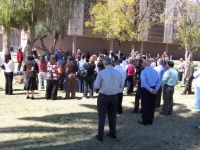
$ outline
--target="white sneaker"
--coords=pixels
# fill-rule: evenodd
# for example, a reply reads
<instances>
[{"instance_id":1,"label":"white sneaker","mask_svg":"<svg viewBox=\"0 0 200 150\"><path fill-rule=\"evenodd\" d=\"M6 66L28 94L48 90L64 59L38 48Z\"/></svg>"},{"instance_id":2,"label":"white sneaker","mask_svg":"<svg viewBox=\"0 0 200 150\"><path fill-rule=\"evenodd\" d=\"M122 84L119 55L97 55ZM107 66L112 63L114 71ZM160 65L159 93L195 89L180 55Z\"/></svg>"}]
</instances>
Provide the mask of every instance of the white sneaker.
<instances>
[{"instance_id":1,"label":"white sneaker","mask_svg":"<svg viewBox=\"0 0 200 150\"><path fill-rule=\"evenodd\" d=\"M86 98L87 97L82 97L82 100L85 100Z\"/></svg>"}]
</instances>

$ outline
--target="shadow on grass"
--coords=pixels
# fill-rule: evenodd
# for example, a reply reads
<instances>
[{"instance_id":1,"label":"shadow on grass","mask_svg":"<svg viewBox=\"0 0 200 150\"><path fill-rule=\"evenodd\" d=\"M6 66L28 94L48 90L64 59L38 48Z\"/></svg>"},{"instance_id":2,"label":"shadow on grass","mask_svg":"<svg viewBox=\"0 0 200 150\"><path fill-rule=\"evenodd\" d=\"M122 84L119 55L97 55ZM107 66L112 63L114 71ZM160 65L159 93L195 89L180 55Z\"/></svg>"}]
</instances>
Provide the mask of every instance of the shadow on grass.
<instances>
[{"instance_id":1,"label":"shadow on grass","mask_svg":"<svg viewBox=\"0 0 200 150\"><path fill-rule=\"evenodd\" d=\"M22 120L27 120L43 122L49 123L64 124L79 123L77 122L87 123L91 121L91 119L97 119L97 113L85 112L87 113L78 113L62 114L57 114L41 117L32 117L18 118Z\"/></svg>"},{"instance_id":2,"label":"shadow on grass","mask_svg":"<svg viewBox=\"0 0 200 150\"><path fill-rule=\"evenodd\" d=\"M131 150L142 149L146 150L151 149L151 150L172 149L182 150L193 149L199 149L200 130L196 129L199 124L200 126L199 117L199 113L195 112L191 115L187 115L191 110L187 109L185 105L179 104L177 110L170 116L165 116L159 115L156 111L154 122L152 126L145 126L137 124L137 120L141 118L141 114L136 115L130 114L130 107L124 107L124 114L117 117L117 139L113 140L107 137L104 138L104 142L100 144L97 140L93 139L97 132L98 117L96 112L84 112L60 114L55 114L37 117L23 117L18 119L28 121L34 121L35 126L17 126L4 128L0 128L0 134L20 134L29 135L29 137L18 137L17 139L0 142L0 149L44 149L75 150L84 149L88 150L95 149L95 150L102 149L109 149L113 150L117 149L122 150ZM96 105L88 104L81 104L81 106L96 110ZM44 126L39 125L41 123L49 123ZM105 126L108 127L107 121ZM40 135L39 137L35 135Z\"/></svg>"}]
</instances>

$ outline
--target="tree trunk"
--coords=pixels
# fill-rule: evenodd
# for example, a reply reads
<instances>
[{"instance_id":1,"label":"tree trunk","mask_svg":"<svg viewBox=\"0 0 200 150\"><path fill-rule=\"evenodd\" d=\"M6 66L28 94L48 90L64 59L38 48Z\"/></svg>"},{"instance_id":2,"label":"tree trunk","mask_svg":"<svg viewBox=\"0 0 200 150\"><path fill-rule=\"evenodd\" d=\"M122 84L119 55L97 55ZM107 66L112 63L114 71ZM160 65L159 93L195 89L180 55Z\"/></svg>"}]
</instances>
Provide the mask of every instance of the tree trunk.
<instances>
[{"instance_id":1,"label":"tree trunk","mask_svg":"<svg viewBox=\"0 0 200 150\"><path fill-rule=\"evenodd\" d=\"M3 27L3 51L2 49L3 53L11 52L10 51L10 46L11 32L10 28Z\"/></svg>"},{"instance_id":2,"label":"tree trunk","mask_svg":"<svg viewBox=\"0 0 200 150\"><path fill-rule=\"evenodd\" d=\"M28 33L27 31L28 36L27 40L27 44L24 50L24 59L26 63L27 60L28 55L30 55L32 51L35 41L36 41L35 36L35 23L34 23L30 21L29 23L28 21Z\"/></svg>"},{"instance_id":3,"label":"tree trunk","mask_svg":"<svg viewBox=\"0 0 200 150\"><path fill-rule=\"evenodd\" d=\"M54 54L56 45L57 44L57 40L55 38L54 40L51 48L51 52L49 53Z\"/></svg>"},{"instance_id":4,"label":"tree trunk","mask_svg":"<svg viewBox=\"0 0 200 150\"><path fill-rule=\"evenodd\" d=\"M187 63L188 59L188 51L189 50L185 49L185 60Z\"/></svg>"},{"instance_id":5,"label":"tree trunk","mask_svg":"<svg viewBox=\"0 0 200 150\"><path fill-rule=\"evenodd\" d=\"M120 54L121 52L121 42L119 40L115 40L117 41L118 51Z\"/></svg>"},{"instance_id":6,"label":"tree trunk","mask_svg":"<svg viewBox=\"0 0 200 150\"><path fill-rule=\"evenodd\" d=\"M131 52L134 53L135 51L135 45L136 41L134 40L132 40L131 43Z\"/></svg>"},{"instance_id":7,"label":"tree trunk","mask_svg":"<svg viewBox=\"0 0 200 150\"><path fill-rule=\"evenodd\" d=\"M53 35L54 39L51 49L51 54L54 54L55 48L57 43L59 39L59 33L56 31L52 32L54 33L54 37Z\"/></svg>"},{"instance_id":8,"label":"tree trunk","mask_svg":"<svg viewBox=\"0 0 200 150\"><path fill-rule=\"evenodd\" d=\"M191 51L191 47L188 47L187 40L185 37L185 60L186 62L189 61L193 64L193 52Z\"/></svg>"},{"instance_id":9,"label":"tree trunk","mask_svg":"<svg viewBox=\"0 0 200 150\"><path fill-rule=\"evenodd\" d=\"M189 61L192 63L193 63L193 52L187 49L185 51L185 60L186 62Z\"/></svg>"},{"instance_id":10,"label":"tree trunk","mask_svg":"<svg viewBox=\"0 0 200 150\"><path fill-rule=\"evenodd\" d=\"M34 44L34 47L37 49L42 50L40 51L46 52L47 56L50 57L50 50L45 46L44 42L44 38L46 38L46 36L43 37L39 39L41 44L41 47L36 44Z\"/></svg>"}]
</instances>

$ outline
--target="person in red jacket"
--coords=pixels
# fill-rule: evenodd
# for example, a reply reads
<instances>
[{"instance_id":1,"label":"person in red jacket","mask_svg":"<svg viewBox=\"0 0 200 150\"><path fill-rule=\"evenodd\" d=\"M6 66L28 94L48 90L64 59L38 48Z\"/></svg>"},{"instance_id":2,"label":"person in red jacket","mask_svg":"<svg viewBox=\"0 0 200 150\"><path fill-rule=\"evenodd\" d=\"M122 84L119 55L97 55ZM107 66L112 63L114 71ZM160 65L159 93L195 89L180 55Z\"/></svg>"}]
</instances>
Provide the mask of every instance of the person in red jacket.
<instances>
[{"instance_id":1,"label":"person in red jacket","mask_svg":"<svg viewBox=\"0 0 200 150\"><path fill-rule=\"evenodd\" d=\"M21 69L23 58L22 48L20 46L17 53L17 55L18 69L19 72Z\"/></svg>"}]
</instances>

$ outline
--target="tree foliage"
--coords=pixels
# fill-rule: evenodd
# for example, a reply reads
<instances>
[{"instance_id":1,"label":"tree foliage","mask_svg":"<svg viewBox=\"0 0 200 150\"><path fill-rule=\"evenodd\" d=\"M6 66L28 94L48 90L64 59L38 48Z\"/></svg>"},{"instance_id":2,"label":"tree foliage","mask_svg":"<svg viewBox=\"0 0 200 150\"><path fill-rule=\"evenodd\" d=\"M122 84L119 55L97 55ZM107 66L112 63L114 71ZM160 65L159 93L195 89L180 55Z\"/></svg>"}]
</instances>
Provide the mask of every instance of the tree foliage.
<instances>
[{"instance_id":1,"label":"tree foliage","mask_svg":"<svg viewBox=\"0 0 200 150\"><path fill-rule=\"evenodd\" d=\"M169 20L168 24L172 24L172 26L174 26L175 35L175 39L174 40L180 43L181 47L185 48L185 60L189 60L192 61L193 59L193 53L198 50L200 49L200 37L199 39L200 31L200 4L198 0L189 1L187 0L176 0L173 4L172 8L174 12L174 15L172 16L164 16Z\"/></svg>"},{"instance_id":2,"label":"tree foliage","mask_svg":"<svg viewBox=\"0 0 200 150\"><path fill-rule=\"evenodd\" d=\"M86 21L86 26L91 27L92 27L93 30L95 34L98 33L102 33L106 34L108 38L113 38L120 42L120 43L126 40L127 40L131 41L133 45L132 49L134 49L134 44L138 41L143 40L141 34L147 31L148 31L151 26L151 23L155 22L154 18L157 13L157 12L152 13L153 9L154 10L152 6L159 0L151 0L146 3L145 7L140 7L140 0L109 0L105 1L100 1L93 5L90 12L91 14L91 20L87 22ZM140 9L142 8L143 10Z\"/></svg>"},{"instance_id":3,"label":"tree foliage","mask_svg":"<svg viewBox=\"0 0 200 150\"><path fill-rule=\"evenodd\" d=\"M199 48L200 50L200 37L199 39L200 31L200 5L197 4L197 3L181 0L181 2L179 2L179 6L178 6L180 13L180 18L175 25L178 30L177 35L177 39L180 40L181 46L184 47L188 47L186 48L193 52L198 50ZM184 7L185 6L187 7Z\"/></svg>"},{"instance_id":4,"label":"tree foliage","mask_svg":"<svg viewBox=\"0 0 200 150\"><path fill-rule=\"evenodd\" d=\"M24 28L28 35L27 44L27 45L24 51L26 56L31 53L33 47L35 42L39 39L41 42L42 47L40 48L43 50L50 53L50 51L44 44L44 43L43 39L48 36L51 35L54 39L51 50L52 53L56 45L57 41L65 35L66 35L68 23L70 16L71 10L73 9L73 5L74 1L68 0L5 0L0 0L1 5L0 6L0 25L2 25L6 28L10 29L11 27L19 29L20 29Z\"/></svg>"},{"instance_id":5,"label":"tree foliage","mask_svg":"<svg viewBox=\"0 0 200 150\"><path fill-rule=\"evenodd\" d=\"M58 40L64 37L67 33L68 21L69 23L70 18L70 14L73 7L72 7L74 2L70 0L48 0L48 3L47 8L45 11L46 17L37 24L36 29L36 35L41 42L41 47L37 46L39 45L34 45L44 51L49 53L53 53L57 42L58 42ZM51 47L51 50L48 49L44 44L44 43L43 39L47 37L47 36L51 35L52 36L54 40Z\"/></svg>"},{"instance_id":6,"label":"tree foliage","mask_svg":"<svg viewBox=\"0 0 200 150\"><path fill-rule=\"evenodd\" d=\"M0 14L1 12L0 19L0 25L3 25L5 29L6 28L10 29L11 27L15 28L20 29L24 28L26 25L27 29L28 36L27 45L25 51L26 55L31 52L34 42L36 41L35 36L35 27L40 17L43 17L43 14L45 9L47 5L47 1L45 0L0 0L1 5L0 6Z\"/></svg>"}]
</instances>

